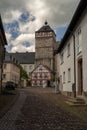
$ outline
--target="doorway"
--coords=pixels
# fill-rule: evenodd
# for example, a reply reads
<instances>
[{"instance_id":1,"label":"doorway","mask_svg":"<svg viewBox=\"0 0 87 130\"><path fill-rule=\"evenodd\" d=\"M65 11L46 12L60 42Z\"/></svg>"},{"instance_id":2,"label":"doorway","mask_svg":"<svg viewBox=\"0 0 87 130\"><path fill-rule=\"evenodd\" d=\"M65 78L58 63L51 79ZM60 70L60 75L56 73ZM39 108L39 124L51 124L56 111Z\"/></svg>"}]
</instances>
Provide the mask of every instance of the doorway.
<instances>
[{"instance_id":1,"label":"doorway","mask_svg":"<svg viewBox=\"0 0 87 130\"><path fill-rule=\"evenodd\" d=\"M83 62L81 57L78 61L78 95L82 95L83 89Z\"/></svg>"}]
</instances>

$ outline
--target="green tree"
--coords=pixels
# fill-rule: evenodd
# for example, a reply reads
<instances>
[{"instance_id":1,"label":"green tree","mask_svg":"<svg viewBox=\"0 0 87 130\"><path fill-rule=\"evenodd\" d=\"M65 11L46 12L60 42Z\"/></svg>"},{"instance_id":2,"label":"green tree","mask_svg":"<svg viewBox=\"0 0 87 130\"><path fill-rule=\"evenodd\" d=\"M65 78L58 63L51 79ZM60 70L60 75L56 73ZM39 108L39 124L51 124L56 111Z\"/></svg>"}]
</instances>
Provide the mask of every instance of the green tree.
<instances>
[{"instance_id":1,"label":"green tree","mask_svg":"<svg viewBox=\"0 0 87 130\"><path fill-rule=\"evenodd\" d=\"M20 68L20 78L24 78L24 79L28 80L28 75L26 71L25 71L21 65L19 66Z\"/></svg>"}]
</instances>

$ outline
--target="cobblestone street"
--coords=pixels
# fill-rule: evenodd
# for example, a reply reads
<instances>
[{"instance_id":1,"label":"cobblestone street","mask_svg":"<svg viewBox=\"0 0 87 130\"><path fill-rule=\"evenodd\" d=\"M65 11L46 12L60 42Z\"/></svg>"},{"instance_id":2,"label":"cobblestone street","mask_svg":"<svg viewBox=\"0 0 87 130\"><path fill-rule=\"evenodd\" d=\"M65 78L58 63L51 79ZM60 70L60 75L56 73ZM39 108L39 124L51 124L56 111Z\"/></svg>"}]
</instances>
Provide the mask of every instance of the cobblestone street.
<instances>
[{"instance_id":1,"label":"cobblestone street","mask_svg":"<svg viewBox=\"0 0 87 130\"><path fill-rule=\"evenodd\" d=\"M70 115L59 106L54 103L51 102L51 97L49 97L49 94L53 94L56 96L56 94L54 94L54 90L49 88L44 89L40 88L26 88L28 89L24 89L20 90L20 94L19 98L13 106L0 121L0 130L87 130L87 124L85 123L84 123L78 119L77 120L74 116ZM59 98L58 100L60 100Z\"/></svg>"},{"instance_id":2,"label":"cobblestone street","mask_svg":"<svg viewBox=\"0 0 87 130\"><path fill-rule=\"evenodd\" d=\"M19 98L16 102L12 107L13 108L9 108L11 109L3 116L4 117L0 119L0 130L16 130L15 126L15 122L17 118L17 117L20 113L22 111L20 111L26 98L26 94L25 96L24 92L20 91L20 95Z\"/></svg>"}]
</instances>

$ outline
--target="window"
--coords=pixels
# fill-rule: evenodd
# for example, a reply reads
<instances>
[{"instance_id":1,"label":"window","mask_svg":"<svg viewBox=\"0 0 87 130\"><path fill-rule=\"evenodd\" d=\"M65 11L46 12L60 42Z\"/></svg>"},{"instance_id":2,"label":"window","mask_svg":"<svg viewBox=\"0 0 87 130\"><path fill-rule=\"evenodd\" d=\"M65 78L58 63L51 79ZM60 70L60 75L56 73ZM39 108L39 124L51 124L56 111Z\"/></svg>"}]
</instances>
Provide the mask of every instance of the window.
<instances>
[{"instance_id":1,"label":"window","mask_svg":"<svg viewBox=\"0 0 87 130\"><path fill-rule=\"evenodd\" d=\"M37 74L36 75L35 73L34 78L37 78Z\"/></svg>"},{"instance_id":2,"label":"window","mask_svg":"<svg viewBox=\"0 0 87 130\"><path fill-rule=\"evenodd\" d=\"M42 81L40 81L40 85L43 85Z\"/></svg>"},{"instance_id":3,"label":"window","mask_svg":"<svg viewBox=\"0 0 87 130\"><path fill-rule=\"evenodd\" d=\"M70 54L70 42L67 47L67 55L69 58Z\"/></svg>"},{"instance_id":4,"label":"window","mask_svg":"<svg viewBox=\"0 0 87 130\"><path fill-rule=\"evenodd\" d=\"M39 77L42 78L42 74L41 73Z\"/></svg>"},{"instance_id":5,"label":"window","mask_svg":"<svg viewBox=\"0 0 87 130\"><path fill-rule=\"evenodd\" d=\"M37 81L35 79L34 84L35 85L37 85Z\"/></svg>"},{"instance_id":6,"label":"window","mask_svg":"<svg viewBox=\"0 0 87 130\"><path fill-rule=\"evenodd\" d=\"M44 78L48 78L47 73L46 75L45 73Z\"/></svg>"},{"instance_id":7,"label":"window","mask_svg":"<svg viewBox=\"0 0 87 130\"><path fill-rule=\"evenodd\" d=\"M24 66L24 70L26 70L27 66L25 64Z\"/></svg>"},{"instance_id":8,"label":"window","mask_svg":"<svg viewBox=\"0 0 87 130\"><path fill-rule=\"evenodd\" d=\"M3 77L2 77L4 81L6 78L6 74L3 74Z\"/></svg>"},{"instance_id":9,"label":"window","mask_svg":"<svg viewBox=\"0 0 87 130\"><path fill-rule=\"evenodd\" d=\"M60 81L62 84L62 75L60 75Z\"/></svg>"},{"instance_id":10,"label":"window","mask_svg":"<svg viewBox=\"0 0 87 130\"><path fill-rule=\"evenodd\" d=\"M29 68L30 71L32 69L32 65L30 65Z\"/></svg>"},{"instance_id":11,"label":"window","mask_svg":"<svg viewBox=\"0 0 87 130\"><path fill-rule=\"evenodd\" d=\"M16 63L16 60L17 59L13 58L13 63Z\"/></svg>"},{"instance_id":12,"label":"window","mask_svg":"<svg viewBox=\"0 0 87 130\"><path fill-rule=\"evenodd\" d=\"M3 69L6 69L6 64L4 64L3 67Z\"/></svg>"},{"instance_id":13,"label":"window","mask_svg":"<svg viewBox=\"0 0 87 130\"><path fill-rule=\"evenodd\" d=\"M78 39L77 49L77 53L80 53L82 50L82 36L81 29L79 29L78 32L77 41Z\"/></svg>"},{"instance_id":14,"label":"window","mask_svg":"<svg viewBox=\"0 0 87 130\"><path fill-rule=\"evenodd\" d=\"M64 53L62 51L61 56L61 65L64 61Z\"/></svg>"},{"instance_id":15,"label":"window","mask_svg":"<svg viewBox=\"0 0 87 130\"><path fill-rule=\"evenodd\" d=\"M71 69L69 67L68 72L68 82L72 81L71 80Z\"/></svg>"},{"instance_id":16,"label":"window","mask_svg":"<svg viewBox=\"0 0 87 130\"><path fill-rule=\"evenodd\" d=\"M63 72L63 83L65 83L65 72Z\"/></svg>"}]
</instances>

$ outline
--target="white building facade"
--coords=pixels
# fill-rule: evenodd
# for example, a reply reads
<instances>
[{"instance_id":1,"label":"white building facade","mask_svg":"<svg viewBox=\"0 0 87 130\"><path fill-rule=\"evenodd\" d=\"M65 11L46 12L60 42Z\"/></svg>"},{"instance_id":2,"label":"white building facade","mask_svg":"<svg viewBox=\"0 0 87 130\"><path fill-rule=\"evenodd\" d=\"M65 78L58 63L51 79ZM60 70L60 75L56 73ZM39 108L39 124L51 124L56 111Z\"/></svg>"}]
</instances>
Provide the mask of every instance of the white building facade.
<instances>
[{"instance_id":1,"label":"white building facade","mask_svg":"<svg viewBox=\"0 0 87 130\"><path fill-rule=\"evenodd\" d=\"M65 34L57 51L57 54L59 62L59 68L57 73L59 73L60 81L60 88L63 93L69 96L70 96L74 93L73 92L77 94L78 95L83 95L87 93L87 68L86 70L87 64L87 30L87 1L85 0L83 1L81 0L73 17L67 30Z\"/></svg>"}]
</instances>

